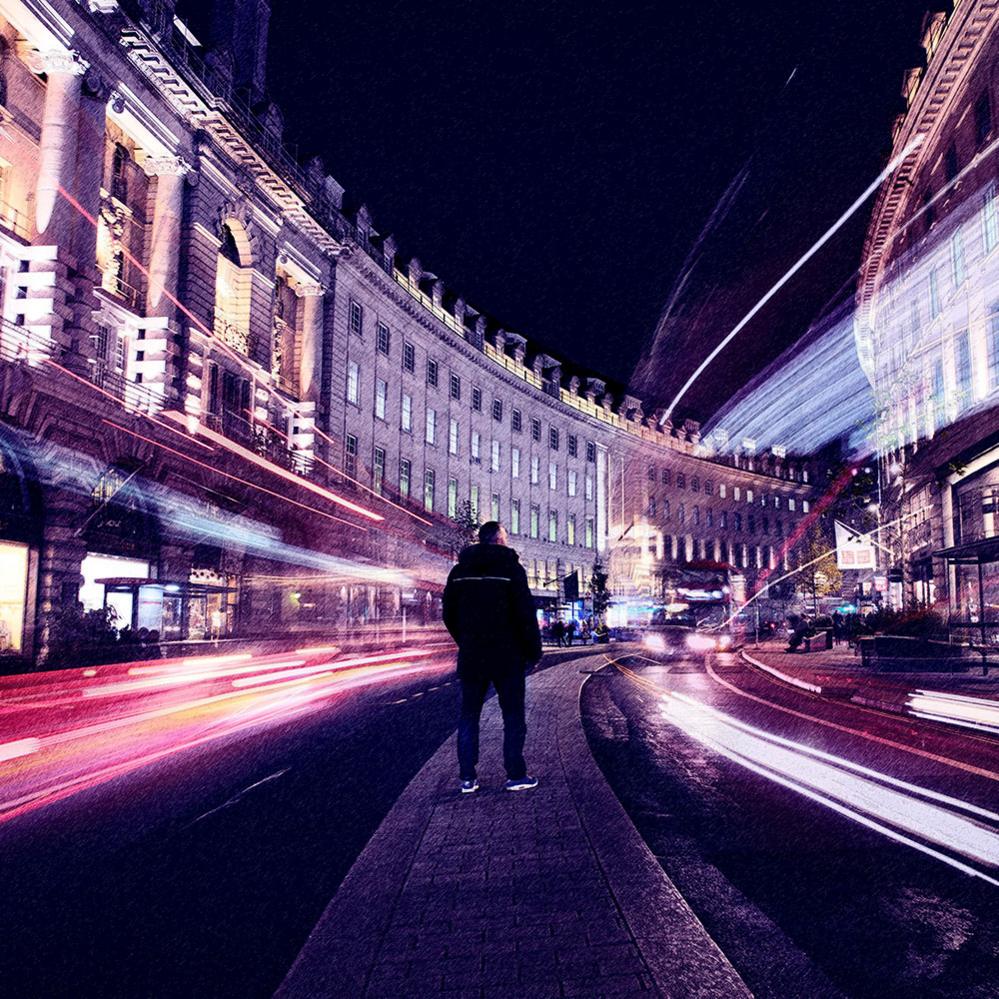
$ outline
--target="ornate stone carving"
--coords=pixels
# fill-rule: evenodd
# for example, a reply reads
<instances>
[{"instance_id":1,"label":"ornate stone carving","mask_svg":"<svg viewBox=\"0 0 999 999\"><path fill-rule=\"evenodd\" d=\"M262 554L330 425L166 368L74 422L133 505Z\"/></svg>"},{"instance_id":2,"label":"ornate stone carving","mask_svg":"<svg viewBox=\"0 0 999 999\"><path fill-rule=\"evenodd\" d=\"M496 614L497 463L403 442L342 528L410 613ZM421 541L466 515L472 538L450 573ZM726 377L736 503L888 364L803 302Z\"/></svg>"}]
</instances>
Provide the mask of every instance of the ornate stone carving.
<instances>
[{"instance_id":1,"label":"ornate stone carving","mask_svg":"<svg viewBox=\"0 0 999 999\"><path fill-rule=\"evenodd\" d=\"M90 63L81 58L78 52L70 50L53 49L44 51L33 49L28 54L28 64L30 69L37 74L56 75L83 75L90 67Z\"/></svg>"},{"instance_id":2,"label":"ornate stone carving","mask_svg":"<svg viewBox=\"0 0 999 999\"><path fill-rule=\"evenodd\" d=\"M294 287L295 292L298 297L318 297L324 295L326 291L325 286L318 282L300 282Z\"/></svg>"},{"instance_id":3,"label":"ornate stone carving","mask_svg":"<svg viewBox=\"0 0 999 999\"><path fill-rule=\"evenodd\" d=\"M149 177L166 175L175 176L185 176L192 168L191 164L179 156L173 155L147 156L143 164L143 170Z\"/></svg>"}]
</instances>

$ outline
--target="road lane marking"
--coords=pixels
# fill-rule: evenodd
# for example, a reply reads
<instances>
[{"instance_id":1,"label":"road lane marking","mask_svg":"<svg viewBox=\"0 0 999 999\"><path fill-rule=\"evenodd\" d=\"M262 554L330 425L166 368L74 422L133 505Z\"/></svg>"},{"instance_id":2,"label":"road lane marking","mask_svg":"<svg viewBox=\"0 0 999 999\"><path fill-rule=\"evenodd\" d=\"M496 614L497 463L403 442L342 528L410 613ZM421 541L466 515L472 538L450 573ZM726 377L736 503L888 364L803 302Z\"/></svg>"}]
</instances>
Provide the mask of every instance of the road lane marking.
<instances>
[{"instance_id":1,"label":"road lane marking","mask_svg":"<svg viewBox=\"0 0 999 999\"><path fill-rule=\"evenodd\" d=\"M240 791L218 806L198 816L183 828L187 829L204 819L237 803L247 794L251 791L286 774L292 768L286 767L255 782Z\"/></svg>"}]
</instances>

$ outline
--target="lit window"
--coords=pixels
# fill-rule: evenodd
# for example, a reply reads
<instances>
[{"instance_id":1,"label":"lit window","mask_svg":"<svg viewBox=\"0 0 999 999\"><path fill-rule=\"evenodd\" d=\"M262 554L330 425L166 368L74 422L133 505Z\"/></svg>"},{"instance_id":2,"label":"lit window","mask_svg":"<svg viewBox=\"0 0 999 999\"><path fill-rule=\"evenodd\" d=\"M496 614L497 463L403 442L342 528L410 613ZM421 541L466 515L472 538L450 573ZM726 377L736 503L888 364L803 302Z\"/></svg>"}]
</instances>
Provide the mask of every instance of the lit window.
<instances>
[{"instance_id":1,"label":"lit window","mask_svg":"<svg viewBox=\"0 0 999 999\"><path fill-rule=\"evenodd\" d=\"M587 517L585 521L585 547L592 549L594 546L594 519L591 517Z\"/></svg>"},{"instance_id":2,"label":"lit window","mask_svg":"<svg viewBox=\"0 0 999 999\"><path fill-rule=\"evenodd\" d=\"M741 492L740 487L736 486L733 489L733 496L734 500L739 501L741 497Z\"/></svg>"},{"instance_id":3,"label":"lit window","mask_svg":"<svg viewBox=\"0 0 999 999\"><path fill-rule=\"evenodd\" d=\"M356 468L358 448L357 437L351 434L347 434L345 440L345 452L344 469L350 477L356 477Z\"/></svg>"},{"instance_id":4,"label":"lit window","mask_svg":"<svg viewBox=\"0 0 999 999\"><path fill-rule=\"evenodd\" d=\"M412 432L412 398L410 394L404 392L402 395L401 418L401 428L403 431Z\"/></svg>"},{"instance_id":5,"label":"lit window","mask_svg":"<svg viewBox=\"0 0 999 999\"><path fill-rule=\"evenodd\" d=\"M385 470L385 449L377 446L374 450L373 461L373 488L376 493L381 494L382 490Z\"/></svg>"},{"instance_id":6,"label":"lit window","mask_svg":"<svg viewBox=\"0 0 999 999\"><path fill-rule=\"evenodd\" d=\"M548 521L548 542L555 543L558 539L558 515L556 511L550 511Z\"/></svg>"},{"instance_id":7,"label":"lit window","mask_svg":"<svg viewBox=\"0 0 999 999\"><path fill-rule=\"evenodd\" d=\"M590 475L586 475L584 482L584 493L586 501L593 501L593 480Z\"/></svg>"},{"instance_id":8,"label":"lit window","mask_svg":"<svg viewBox=\"0 0 999 999\"><path fill-rule=\"evenodd\" d=\"M719 498L726 498L727 491L727 487L725 483L719 483Z\"/></svg>"},{"instance_id":9,"label":"lit window","mask_svg":"<svg viewBox=\"0 0 999 999\"><path fill-rule=\"evenodd\" d=\"M570 513L567 517L567 544L573 547L576 543L576 516Z\"/></svg>"},{"instance_id":10,"label":"lit window","mask_svg":"<svg viewBox=\"0 0 999 999\"><path fill-rule=\"evenodd\" d=\"M511 510L510 525L511 533L515 535L520 535L520 499L513 499L511 502Z\"/></svg>"},{"instance_id":11,"label":"lit window","mask_svg":"<svg viewBox=\"0 0 999 999\"><path fill-rule=\"evenodd\" d=\"M517 447L513 447L511 451L511 472L513 478L519 478L520 474L520 449Z\"/></svg>"},{"instance_id":12,"label":"lit window","mask_svg":"<svg viewBox=\"0 0 999 999\"><path fill-rule=\"evenodd\" d=\"M500 441L496 440L491 441L491 462L490 467L492 472L500 472L501 450L501 446Z\"/></svg>"},{"instance_id":13,"label":"lit window","mask_svg":"<svg viewBox=\"0 0 999 999\"><path fill-rule=\"evenodd\" d=\"M426 412L425 433L425 439L427 444L434 445L436 442L436 412L432 409L428 408Z\"/></svg>"},{"instance_id":14,"label":"lit window","mask_svg":"<svg viewBox=\"0 0 999 999\"><path fill-rule=\"evenodd\" d=\"M472 484L470 488L470 498L469 502L470 512L473 519L477 520L479 513L479 498L480 490L478 484Z\"/></svg>"},{"instance_id":15,"label":"lit window","mask_svg":"<svg viewBox=\"0 0 999 999\"><path fill-rule=\"evenodd\" d=\"M432 512L434 508L435 498L435 471L429 468L425 470L424 481L424 507L428 512Z\"/></svg>"},{"instance_id":16,"label":"lit window","mask_svg":"<svg viewBox=\"0 0 999 999\"><path fill-rule=\"evenodd\" d=\"M460 426L457 419L451 418L449 425L449 437L448 450L451 455L458 455L458 443L460 430Z\"/></svg>"},{"instance_id":17,"label":"lit window","mask_svg":"<svg viewBox=\"0 0 999 999\"><path fill-rule=\"evenodd\" d=\"M538 505L531 505L530 510L530 520L529 531L531 539L537 539L539 536L540 511Z\"/></svg>"},{"instance_id":18,"label":"lit window","mask_svg":"<svg viewBox=\"0 0 999 999\"><path fill-rule=\"evenodd\" d=\"M752 489L746 489L746 500L747 504L751 504L753 502L754 496Z\"/></svg>"},{"instance_id":19,"label":"lit window","mask_svg":"<svg viewBox=\"0 0 999 999\"><path fill-rule=\"evenodd\" d=\"M472 460L476 463L480 461L480 446L481 440L479 431L475 430L472 430L470 440L470 452Z\"/></svg>"},{"instance_id":20,"label":"lit window","mask_svg":"<svg viewBox=\"0 0 999 999\"><path fill-rule=\"evenodd\" d=\"M500 521L501 505L501 499L499 494L493 493L491 499L491 519L495 521Z\"/></svg>"},{"instance_id":21,"label":"lit window","mask_svg":"<svg viewBox=\"0 0 999 999\"><path fill-rule=\"evenodd\" d=\"M399 468L399 492L402 497L408 498L410 494L411 472L411 462L407 459L400 459Z\"/></svg>"},{"instance_id":22,"label":"lit window","mask_svg":"<svg viewBox=\"0 0 999 999\"><path fill-rule=\"evenodd\" d=\"M346 397L348 402L357 405L359 400L359 367L357 362L349 361L347 368L347 380Z\"/></svg>"},{"instance_id":23,"label":"lit window","mask_svg":"<svg viewBox=\"0 0 999 999\"><path fill-rule=\"evenodd\" d=\"M557 489L558 467L553 461L549 465L549 487L550 491L554 491Z\"/></svg>"},{"instance_id":24,"label":"lit window","mask_svg":"<svg viewBox=\"0 0 999 999\"><path fill-rule=\"evenodd\" d=\"M374 411L376 418L384 420L385 416L387 391L387 384L385 380L376 377L375 388L375 402Z\"/></svg>"},{"instance_id":25,"label":"lit window","mask_svg":"<svg viewBox=\"0 0 999 999\"><path fill-rule=\"evenodd\" d=\"M536 455L532 455L531 459L530 476L530 480L531 484L538 484L539 480L539 474L540 466L539 457Z\"/></svg>"},{"instance_id":26,"label":"lit window","mask_svg":"<svg viewBox=\"0 0 999 999\"><path fill-rule=\"evenodd\" d=\"M807 514L810 510L810 504L808 500L802 500L802 511Z\"/></svg>"},{"instance_id":27,"label":"lit window","mask_svg":"<svg viewBox=\"0 0 999 999\"><path fill-rule=\"evenodd\" d=\"M574 498L577 494L577 471L570 469L567 474L567 495Z\"/></svg>"},{"instance_id":28,"label":"lit window","mask_svg":"<svg viewBox=\"0 0 999 999\"><path fill-rule=\"evenodd\" d=\"M457 504L458 482L456 478L449 478L448 483L447 514L450 518L455 518L457 513Z\"/></svg>"}]
</instances>

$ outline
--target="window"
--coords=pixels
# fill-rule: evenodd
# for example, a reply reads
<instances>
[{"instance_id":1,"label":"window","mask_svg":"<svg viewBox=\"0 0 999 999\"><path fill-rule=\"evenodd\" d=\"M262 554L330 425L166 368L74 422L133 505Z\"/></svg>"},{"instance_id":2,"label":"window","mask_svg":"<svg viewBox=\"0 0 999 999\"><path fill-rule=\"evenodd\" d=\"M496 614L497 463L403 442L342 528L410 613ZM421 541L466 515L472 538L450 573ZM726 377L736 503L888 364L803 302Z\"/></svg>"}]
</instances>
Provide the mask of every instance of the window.
<instances>
[{"instance_id":1,"label":"window","mask_svg":"<svg viewBox=\"0 0 999 999\"><path fill-rule=\"evenodd\" d=\"M662 505L662 519L666 521L670 520L670 503L669 499L664 499Z\"/></svg>"},{"instance_id":2,"label":"window","mask_svg":"<svg viewBox=\"0 0 999 999\"><path fill-rule=\"evenodd\" d=\"M573 546L576 544L576 516L570 513L567 517L567 521L566 525L567 529L567 533L566 540L568 545Z\"/></svg>"},{"instance_id":3,"label":"window","mask_svg":"<svg viewBox=\"0 0 999 999\"><path fill-rule=\"evenodd\" d=\"M350 300L349 305L349 331L359 337L363 335L363 310L361 305L354 300Z\"/></svg>"},{"instance_id":4,"label":"window","mask_svg":"<svg viewBox=\"0 0 999 999\"><path fill-rule=\"evenodd\" d=\"M356 436L347 433L345 441L345 448L344 469L349 477L356 477L357 467L357 462L358 444Z\"/></svg>"},{"instance_id":5,"label":"window","mask_svg":"<svg viewBox=\"0 0 999 999\"><path fill-rule=\"evenodd\" d=\"M728 516L726 511L720 511L719 516L719 525L722 529L726 529L728 526Z\"/></svg>"},{"instance_id":6,"label":"window","mask_svg":"<svg viewBox=\"0 0 999 999\"><path fill-rule=\"evenodd\" d=\"M648 480L654 484L657 480L657 471L655 465L650 465L648 468Z\"/></svg>"},{"instance_id":7,"label":"window","mask_svg":"<svg viewBox=\"0 0 999 999\"><path fill-rule=\"evenodd\" d=\"M511 504L510 529L512 534L516 535L520 534L520 499L512 499Z\"/></svg>"},{"instance_id":8,"label":"window","mask_svg":"<svg viewBox=\"0 0 999 999\"><path fill-rule=\"evenodd\" d=\"M992 125L991 103L988 90L983 90L975 102L974 111L976 145L980 147L986 143L991 135Z\"/></svg>"},{"instance_id":9,"label":"window","mask_svg":"<svg viewBox=\"0 0 999 999\"><path fill-rule=\"evenodd\" d=\"M359 401L359 367L357 362L349 361L347 367L347 377L346 398L348 402L357 405Z\"/></svg>"},{"instance_id":10,"label":"window","mask_svg":"<svg viewBox=\"0 0 999 999\"><path fill-rule=\"evenodd\" d=\"M788 510L794 512L796 509L796 500L792 497L788 497Z\"/></svg>"},{"instance_id":11,"label":"window","mask_svg":"<svg viewBox=\"0 0 999 999\"><path fill-rule=\"evenodd\" d=\"M451 417L449 424L449 434L448 451L450 455L458 455L458 441L460 429L459 421Z\"/></svg>"},{"instance_id":12,"label":"window","mask_svg":"<svg viewBox=\"0 0 999 999\"><path fill-rule=\"evenodd\" d=\"M501 444L499 440L493 440L491 443L491 457L490 468L492 472L500 472L501 454Z\"/></svg>"},{"instance_id":13,"label":"window","mask_svg":"<svg viewBox=\"0 0 999 999\"><path fill-rule=\"evenodd\" d=\"M539 471L540 463L538 455L531 455L530 476L530 480L531 484L538 484L539 480Z\"/></svg>"},{"instance_id":14,"label":"window","mask_svg":"<svg viewBox=\"0 0 999 999\"><path fill-rule=\"evenodd\" d=\"M706 522L707 526L712 527L714 524L714 512L711 508L707 508L705 512L706 516Z\"/></svg>"},{"instance_id":15,"label":"window","mask_svg":"<svg viewBox=\"0 0 999 999\"><path fill-rule=\"evenodd\" d=\"M412 398L410 394L402 392L401 419L401 429L406 432L412 432Z\"/></svg>"},{"instance_id":16,"label":"window","mask_svg":"<svg viewBox=\"0 0 999 999\"><path fill-rule=\"evenodd\" d=\"M738 502L741 498L741 492L740 487L736 486L733 489L733 499Z\"/></svg>"},{"instance_id":17,"label":"window","mask_svg":"<svg viewBox=\"0 0 999 999\"><path fill-rule=\"evenodd\" d=\"M541 420L532 417L531 424L531 436L534 441L540 442L541 438Z\"/></svg>"},{"instance_id":18,"label":"window","mask_svg":"<svg viewBox=\"0 0 999 999\"><path fill-rule=\"evenodd\" d=\"M424 508L429 512L433 512L435 500L435 470L427 468L424 474Z\"/></svg>"},{"instance_id":19,"label":"window","mask_svg":"<svg viewBox=\"0 0 999 999\"><path fill-rule=\"evenodd\" d=\"M810 504L808 500L802 500L802 511L807 514L810 510Z\"/></svg>"},{"instance_id":20,"label":"window","mask_svg":"<svg viewBox=\"0 0 999 999\"><path fill-rule=\"evenodd\" d=\"M373 457L373 490L380 495L382 492L385 469L385 449L380 447L375 447Z\"/></svg>"},{"instance_id":21,"label":"window","mask_svg":"<svg viewBox=\"0 0 999 999\"><path fill-rule=\"evenodd\" d=\"M491 495L491 519L495 521L500 521L501 505L501 498L499 494L495 493Z\"/></svg>"},{"instance_id":22,"label":"window","mask_svg":"<svg viewBox=\"0 0 999 999\"><path fill-rule=\"evenodd\" d=\"M593 480L590 475L586 475L584 482L584 494L587 501L593 501Z\"/></svg>"},{"instance_id":23,"label":"window","mask_svg":"<svg viewBox=\"0 0 999 999\"><path fill-rule=\"evenodd\" d=\"M954 288L959 288L963 285L966 275L964 245L962 232L960 228L952 235L950 243L952 280Z\"/></svg>"},{"instance_id":24,"label":"window","mask_svg":"<svg viewBox=\"0 0 999 999\"><path fill-rule=\"evenodd\" d=\"M752 504L754 497L753 491L750 489L746 489L746 500L747 504Z\"/></svg>"},{"instance_id":25,"label":"window","mask_svg":"<svg viewBox=\"0 0 999 999\"><path fill-rule=\"evenodd\" d=\"M719 483L719 498L726 498L727 491L727 487L725 483Z\"/></svg>"},{"instance_id":26,"label":"window","mask_svg":"<svg viewBox=\"0 0 999 999\"><path fill-rule=\"evenodd\" d=\"M945 178L948 183L953 180L958 175L959 167L956 144L952 141L946 149L943 161Z\"/></svg>"},{"instance_id":27,"label":"window","mask_svg":"<svg viewBox=\"0 0 999 999\"><path fill-rule=\"evenodd\" d=\"M999 243L999 213L997 213L997 206L999 202L994 183L986 192L983 199L982 220L982 227L984 251L988 255Z\"/></svg>"},{"instance_id":28,"label":"window","mask_svg":"<svg viewBox=\"0 0 999 999\"><path fill-rule=\"evenodd\" d=\"M595 533L594 528L594 518L590 517L586 517L585 522L585 547L590 549L594 548L594 537Z\"/></svg>"},{"instance_id":29,"label":"window","mask_svg":"<svg viewBox=\"0 0 999 999\"><path fill-rule=\"evenodd\" d=\"M693 523L696 527L700 525L700 509L698 505L694 505L692 509L692 513Z\"/></svg>"},{"instance_id":30,"label":"window","mask_svg":"<svg viewBox=\"0 0 999 999\"><path fill-rule=\"evenodd\" d=\"M481 389L477 387L473 387L472 392L472 407L473 411L481 412L482 408L482 394Z\"/></svg>"},{"instance_id":31,"label":"window","mask_svg":"<svg viewBox=\"0 0 999 999\"><path fill-rule=\"evenodd\" d=\"M685 521L685 503L679 503L677 510L677 522L682 525Z\"/></svg>"},{"instance_id":32,"label":"window","mask_svg":"<svg viewBox=\"0 0 999 999\"><path fill-rule=\"evenodd\" d=\"M676 487L679 489L686 489L686 477L684 473L679 473L679 471L676 475Z\"/></svg>"},{"instance_id":33,"label":"window","mask_svg":"<svg viewBox=\"0 0 999 999\"><path fill-rule=\"evenodd\" d=\"M409 459L400 459L399 468L399 493L404 498L408 498L410 494L411 474L411 463Z\"/></svg>"},{"instance_id":34,"label":"window","mask_svg":"<svg viewBox=\"0 0 999 999\"><path fill-rule=\"evenodd\" d=\"M713 482L709 479L705 479L703 485L703 490L706 496L711 496L713 493Z\"/></svg>"},{"instance_id":35,"label":"window","mask_svg":"<svg viewBox=\"0 0 999 999\"><path fill-rule=\"evenodd\" d=\"M520 474L520 451L519 447L513 447L511 451L511 472L513 478L519 478Z\"/></svg>"},{"instance_id":36,"label":"window","mask_svg":"<svg viewBox=\"0 0 999 999\"><path fill-rule=\"evenodd\" d=\"M384 420L385 418L387 390L387 384L385 380L380 378L376 378L375 385L375 398L374 413L376 418Z\"/></svg>"},{"instance_id":37,"label":"window","mask_svg":"<svg viewBox=\"0 0 999 999\"><path fill-rule=\"evenodd\" d=\"M733 514L733 525L735 530L741 532L742 528L742 515L738 512Z\"/></svg>"},{"instance_id":38,"label":"window","mask_svg":"<svg viewBox=\"0 0 999 999\"><path fill-rule=\"evenodd\" d=\"M376 347L378 352L387 356L390 352L390 332L387 326L383 323L379 322L376 327Z\"/></svg>"},{"instance_id":39,"label":"window","mask_svg":"<svg viewBox=\"0 0 999 999\"><path fill-rule=\"evenodd\" d=\"M696 493L700 491L700 481L699 477L695 475L696 476L692 476L691 483L691 491Z\"/></svg>"},{"instance_id":40,"label":"window","mask_svg":"<svg viewBox=\"0 0 999 999\"><path fill-rule=\"evenodd\" d=\"M577 474L576 470L570 469L567 474L567 495L574 498L577 494Z\"/></svg>"},{"instance_id":41,"label":"window","mask_svg":"<svg viewBox=\"0 0 999 999\"><path fill-rule=\"evenodd\" d=\"M999 387L999 301L994 301L990 307L987 323L988 357L988 363L989 385L990 389Z\"/></svg>"},{"instance_id":42,"label":"window","mask_svg":"<svg viewBox=\"0 0 999 999\"><path fill-rule=\"evenodd\" d=\"M937 317L941 311L941 302L939 292L938 269L933 267L929 274L929 292L930 314L931 320Z\"/></svg>"},{"instance_id":43,"label":"window","mask_svg":"<svg viewBox=\"0 0 999 999\"><path fill-rule=\"evenodd\" d=\"M531 505L530 510L530 515L529 534L532 539L537 539L539 536L539 531L540 511L538 505Z\"/></svg>"},{"instance_id":44,"label":"window","mask_svg":"<svg viewBox=\"0 0 999 999\"><path fill-rule=\"evenodd\" d=\"M478 463L481 461L480 449L481 439L479 431L476 430L472 430L470 440L470 452L473 462Z\"/></svg>"},{"instance_id":45,"label":"window","mask_svg":"<svg viewBox=\"0 0 999 999\"><path fill-rule=\"evenodd\" d=\"M548 524L548 541L555 544L558 540L558 515L556 511L549 511Z\"/></svg>"},{"instance_id":46,"label":"window","mask_svg":"<svg viewBox=\"0 0 999 999\"><path fill-rule=\"evenodd\" d=\"M577 457L578 453L578 440L576 436L570 434L567 438L567 445L568 455L571 457Z\"/></svg>"},{"instance_id":47,"label":"window","mask_svg":"<svg viewBox=\"0 0 999 999\"><path fill-rule=\"evenodd\" d=\"M436 441L436 414L435 410L428 408L426 412L425 433L426 444L435 445Z\"/></svg>"},{"instance_id":48,"label":"window","mask_svg":"<svg viewBox=\"0 0 999 999\"><path fill-rule=\"evenodd\" d=\"M479 513L479 501L480 489L478 484L472 484L470 490L470 498L469 502L470 510L473 519L477 520Z\"/></svg>"},{"instance_id":49,"label":"window","mask_svg":"<svg viewBox=\"0 0 999 999\"><path fill-rule=\"evenodd\" d=\"M549 487L550 491L555 491L557 488L558 474L558 467L556 463L550 461L549 468Z\"/></svg>"},{"instance_id":50,"label":"window","mask_svg":"<svg viewBox=\"0 0 999 999\"><path fill-rule=\"evenodd\" d=\"M778 495L773 496L774 502L774 506L776 509L780 509L780 496Z\"/></svg>"},{"instance_id":51,"label":"window","mask_svg":"<svg viewBox=\"0 0 999 999\"><path fill-rule=\"evenodd\" d=\"M558 430L554 427L550 427L549 438L549 445L551 450L558 451L560 446L560 435Z\"/></svg>"},{"instance_id":52,"label":"window","mask_svg":"<svg viewBox=\"0 0 999 999\"><path fill-rule=\"evenodd\" d=\"M518 433L522 431L522 413L519 409L515 409L512 411L511 426L512 431Z\"/></svg>"},{"instance_id":53,"label":"window","mask_svg":"<svg viewBox=\"0 0 999 999\"><path fill-rule=\"evenodd\" d=\"M595 443L591 441L586 441L586 461L592 463L596 461L596 447Z\"/></svg>"},{"instance_id":54,"label":"window","mask_svg":"<svg viewBox=\"0 0 999 999\"><path fill-rule=\"evenodd\" d=\"M457 513L457 505L458 483L457 479L452 477L448 481L447 508L447 515L451 518L455 518Z\"/></svg>"},{"instance_id":55,"label":"window","mask_svg":"<svg viewBox=\"0 0 999 999\"><path fill-rule=\"evenodd\" d=\"M454 400L460 401L461 397L461 384L460 377L456 374L452 372L450 375L450 397Z\"/></svg>"},{"instance_id":56,"label":"window","mask_svg":"<svg viewBox=\"0 0 999 999\"><path fill-rule=\"evenodd\" d=\"M657 505L656 496L649 497L647 512L649 517L656 517Z\"/></svg>"},{"instance_id":57,"label":"window","mask_svg":"<svg viewBox=\"0 0 999 999\"><path fill-rule=\"evenodd\" d=\"M403 369L411 373L415 371L415 349L414 344L404 341L403 348Z\"/></svg>"},{"instance_id":58,"label":"window","mask_svg":"<svg viewBox=\"0 0 999 999\"><path fill-rule=\"evenodd\" d=\"M503 404L502 400L494 399L492 405L492 416L494 421L502 423L503 418Z\"/></svg>"},{"instance_id":59,"label":"window","mask_svg":"<svg viewBox=\"0 0 999 999\"><path fill-rule=\"evenodd\" d=\"M439 374L438 364L436 360L428 359L426 371L428 385L432 387L437 387L438 384Z\"/></svg>"},{"instance_id":60,"label":"window","mask_svg":"<svg viewBox=\"0 0 999 999\"><path fill-rule=\"evenodd\" d=\"M956 334L954 342L954 359L956 378L956 385L959 408L965 408L972 400L972 372L970 342L969 334L966 329Z\"/></svg>"}]
</instances>

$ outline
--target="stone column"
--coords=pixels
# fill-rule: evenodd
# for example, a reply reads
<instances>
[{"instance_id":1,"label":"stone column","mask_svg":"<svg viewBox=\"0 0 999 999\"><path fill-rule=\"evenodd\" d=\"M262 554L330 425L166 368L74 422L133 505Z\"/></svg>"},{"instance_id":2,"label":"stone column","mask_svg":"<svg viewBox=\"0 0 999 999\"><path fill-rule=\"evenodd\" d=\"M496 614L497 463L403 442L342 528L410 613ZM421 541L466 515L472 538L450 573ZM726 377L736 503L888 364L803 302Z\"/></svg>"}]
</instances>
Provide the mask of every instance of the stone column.
<instances>
[{"instance_id":1,"label":"stone column","mask_svg":"<svg viewBox=\"0 0 999 999\"><path fill-rule=\"evenodd\" d=\"M147 158L143 168L147 175L157 179L150 241L148 286L146 307L147 315L174 319L176 311L175 301L178 297L179 258L181 250L181 231L183 212L184 178L191 166L179 157L168 155Z\"/></svg>"},{"instance_id":2,"label":"stone column","mask_svg":"<svg viewBox=\"0 0 999 999\"><path fill-rule=\"evenodd\" d=\"M325 288L320 284L300 284L295 291L303 298L301 347L300 351L299 390L301 399L312 399L318 403L321 389L320 382L322 371L322 362Z\"/></svg>"},{"instance_id":3,"label":"stone column","mask_svg":"<svg viewBox=\"0 0 999 999\"><path fill-rule=\"evenodd\" d=\"M54 50L35 54L32 68L38 73L45 73L47 78L39 152L39 165L36 192L36 225L39 235L46 233L51 241L59 242L64 233L58 231L71 209L59 193L60 186L67 190L71 187L76 167L78 122L80 110L82 76L89 65L72 51Z\"/></svg>"}]
</instances>

